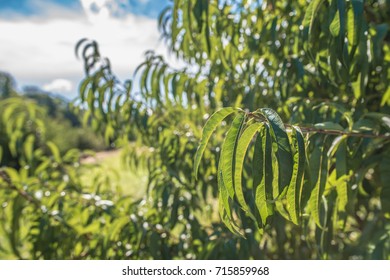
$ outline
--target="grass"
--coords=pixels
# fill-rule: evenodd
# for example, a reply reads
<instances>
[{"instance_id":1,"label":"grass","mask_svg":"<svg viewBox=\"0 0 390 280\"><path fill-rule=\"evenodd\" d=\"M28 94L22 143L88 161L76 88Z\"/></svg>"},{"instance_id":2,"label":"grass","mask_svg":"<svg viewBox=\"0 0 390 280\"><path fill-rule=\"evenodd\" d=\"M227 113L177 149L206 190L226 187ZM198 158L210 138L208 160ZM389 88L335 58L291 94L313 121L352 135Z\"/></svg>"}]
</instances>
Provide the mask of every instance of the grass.
<instances>
[{"instance_id":1,"label":"grass","mask_svg":"<svg viewBox=\"0 0 390 280\"><path fill-rule=\"evenodd\" d=\"M98 152L94 157L85 158L82 162L83 172L82 179L86 185L90 185L97 184L93 180L98 177L107 177L114 191L119 191L124 195L128 195L132 197L136 200L142 198L145 194L147 183L147 171L140 169L135 171L124 165L121 159L121 153L120 149L115 151Z\"/></svg>"}]
</instances>

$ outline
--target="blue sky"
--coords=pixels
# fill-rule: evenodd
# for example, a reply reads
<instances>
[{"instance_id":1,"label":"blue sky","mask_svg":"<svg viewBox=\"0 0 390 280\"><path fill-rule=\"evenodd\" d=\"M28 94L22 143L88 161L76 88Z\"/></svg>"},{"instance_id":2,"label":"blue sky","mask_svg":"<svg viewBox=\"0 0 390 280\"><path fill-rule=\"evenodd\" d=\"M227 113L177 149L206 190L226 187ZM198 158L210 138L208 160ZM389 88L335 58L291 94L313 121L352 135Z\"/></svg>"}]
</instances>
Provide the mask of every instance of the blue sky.
<instances>
[{"instance_id":1,"label":"blue sky","mask_svg":"<svg viewBox=\"0 0 390 280\"><path fill-rule=\"evenodd\" d=\"M27 85L36 85L46 90L61 94L71 99L76 96L78 85L83 76L82 63L76 60L74 53L74 47L78 40L85 37L97 40L101 49L101 53L111 59L114 70L122 79L131 77L135 69L143 60L143 54L148 50L154 50L158 53L167 56L167 47L161 42L157 27L157 18L161 10L169 4L170 0L0 0L0 71L5 71L14 76L20 88Z\"/></svg>"},{"instance_id":2,"label":"blue sky","mask_svg":"<svg viewBox=\"0 0 390 280\"><path fill-rule=\"evenodd\" d=\"M71 9L80 10L83 8L79 0L0 0L0 16L6 17L10 14L18 14L28 16L35 15L39 15L43 13L41 4L55 4L62 7ZM137 15L141 15L146 16L152 18L157 18L161 10L168 4L169 0L127 0L125 1L115 1L121 4L122 8L128 12Z\"/></svg>"},{"instance_id":3,"label":"blue sky","mask_svg":"<svg viewBox=\"0 0 390 280\"><path fill-rule=\"evenodd\" d=\"M0 0L0 9L6 9L18 12L24 14L30 14L36 12L37 12L34 7L34 1L26 0ZM60 5L70 7L81 8L80 2L77 0L47 0L41 2L54 2Z\"/></svg>"}]
</instances>

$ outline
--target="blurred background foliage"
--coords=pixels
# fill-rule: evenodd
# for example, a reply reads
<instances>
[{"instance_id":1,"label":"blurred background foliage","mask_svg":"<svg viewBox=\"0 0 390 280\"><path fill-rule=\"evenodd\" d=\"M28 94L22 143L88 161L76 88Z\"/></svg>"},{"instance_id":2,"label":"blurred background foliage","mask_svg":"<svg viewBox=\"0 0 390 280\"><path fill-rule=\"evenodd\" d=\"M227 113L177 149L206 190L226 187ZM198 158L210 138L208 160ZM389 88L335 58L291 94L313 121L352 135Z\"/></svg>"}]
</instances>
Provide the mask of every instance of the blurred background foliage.
<instances>
[{"instance_id":1,"label":"blurred background foliage","mask_svg":"<svg viewBox=\"0 0 390 280\"><path fill-rule=\"evenodd\" d=\"M90 149L97 151L104 150L107 146L102 138L93 133L92 129L82 126L82 121L79 115L76 115L71 107L71 103L63 97L46 92L34 86L26 86L20 93L16 89L16 83L13 77L9 73L0 72L0 99L2 102L2 124L6 126L11 117L18 112L26 110L32 114L31 117L43 122L40 126L39 136L36 140L38 144L47 141L51 141L59 147L61 154L73 148L84 150ZM6 143L11 141L5 138L7 134L1 134L3 146L6 147ZM9 151L4 151L8 156L3 159L11 162ZM30 116L26 116L26 122ZM37 116L34 112L37 112Z\"/></svg>"}]
</instances>

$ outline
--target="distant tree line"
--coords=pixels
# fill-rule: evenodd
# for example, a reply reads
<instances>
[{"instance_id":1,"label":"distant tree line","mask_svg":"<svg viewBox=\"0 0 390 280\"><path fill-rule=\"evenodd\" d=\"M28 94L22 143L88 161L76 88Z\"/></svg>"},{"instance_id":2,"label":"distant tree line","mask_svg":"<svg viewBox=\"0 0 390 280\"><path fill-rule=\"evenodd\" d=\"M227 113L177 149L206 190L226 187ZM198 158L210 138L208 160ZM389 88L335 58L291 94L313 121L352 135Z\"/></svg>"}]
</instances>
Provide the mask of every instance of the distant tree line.
<instances>
[{"instance_id":1,"label":"distant tree line","mask_svg":"<svg viewBox=\"0 0 390 280\"><path fill-rule=\"evenodd\" d=\"M3 161L11 166L17 167L17 161L8 147L11 140L7 138L7 133L3 133L5 129L4 125L9 117L5 111L12 106L16 106L19 111L28 110L23 104L31 103L36 105L41 111L39 117L45 129L45 133L36 138L35 143L38 146L45 141L51 141L59 147L61 154L69 150L75 148L82 150L88 149L98 151L107 148L107 146L102 138L96 135L87 125L83 127L81 118L82 112L76 113L71 107L70 102L63 97L43 90L36 86L25 86L22 91L18 91L16 82L12 75L8 73L0 71L0 145L3 151ZM25 119L26 130L30 120Z\"/></svg>"}]
</instances>

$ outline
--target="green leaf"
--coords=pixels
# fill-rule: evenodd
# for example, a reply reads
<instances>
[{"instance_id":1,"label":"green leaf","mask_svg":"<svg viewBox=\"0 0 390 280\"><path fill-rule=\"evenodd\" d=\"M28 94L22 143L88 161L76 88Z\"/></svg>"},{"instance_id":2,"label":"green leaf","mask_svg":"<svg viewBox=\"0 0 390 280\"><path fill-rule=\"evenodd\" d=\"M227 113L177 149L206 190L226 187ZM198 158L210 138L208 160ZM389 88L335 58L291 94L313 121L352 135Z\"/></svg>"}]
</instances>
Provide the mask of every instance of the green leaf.
<instances>
[{"instance_id":1,"label":"green leaf","mask_svg":"<svg viewBox=\"0 0 390 280\"><path fill-rule=\"evenodd\" d=\"M381 196L380 196L382 204L383 211L387 213L390 213L390 183L389 185L390 179L390 150L389 150L384 154L379 166L381 183L382 185L381 192Z\"/></svg>"},{"instance_id":2,"label":"green leaf","mask_svg":"<svg viewBox=\"0 0 390 280\"><path fill-rule=\"evenodd\" d=\"M85 77L87 78L83 79L81 83L79 88L80 98L83 103L86 99L86 96L88 92L87 90L86 90L89 85L91 82L93 78L94 77Z\"/></svg>"},{"instance_id":3,"label":"green leaf","mask_svg":"<svg viewBox=\"0 0 390 280\"><path fill-rule=\"evenodd\" d=\"M129 218L128 216L124 216L119 218L118 218L115 220L113 222L110 229L110 237L109 239L113 241L118 240L119 235L122 230L125 226L129 224Z\"/></svg>"},{"instance_id":4,"label":"green leaf","mask_svg":"<svg viewBox=\"0 0 390 280\"><path fill-rule=\"evenodd\" d=\"M195 156L194 167L194 173L196 177L197 177L199 165L205 149L208 142L212 134L217 127L222 121L224 119L231 114L237 111L236 109L229 107L221 109L213 114L206 123L203 129L201 141L200 145L199 145Z\"/></svg>"},{"instance_id":5,"label":"green leaf","mask_svg":"<svg viewBox=\"0 0 390 280\"><path fill-rule=\"evenodd\" d=\"M3 153L3 149L1 145L0 148L0 167L1 165Z\"/></svg>"},{"instance_id":6,"label":"green leaf","mask_svg":"<svg viewBox=\"0 0 390 280\"><path fill-rule=\"evenodd\" d=\"M317 123L313 126L316 128L326 130L334 130L342 132L345 129L342 126L336 123L330 122L324 122L322 123Z\"/></svg>"},{"instance_id":7,"label":"green leaf","mask_svg":"<svg viewBox=\"0 0 390 280\"><path fill-rule=\"evenodd\" d=\"M332 157L336 156L335 157L335 167L336 179L335 177L336 182L334 183L336 187L337 197L337 210L340 212L345 212L348 201L349 196L348 185L348 181L350 177L347 166L347 154L348 156L347 147L347 135L343 135L335 138L332 143L327 153L328 158L330 164Z\"/></svg>"},{"instance_id":8,"label":"green leaf","mask_svg":"<svg viewBox=\"0 0 390 280\"><path fill-rule=\"evenodd\" d=\"M222 172L219 168L218 171L218 178L219 200L219 214L223 223L227 226L230 231L238 235L242 235L242 233L240 233L239 228L236 224L233 218L230 205L229 202L229 196L227 192L227 190L224 184L222 176Z\"/></svg>"},{"instance_id":9,"label":"green leaf","mask_svg":"<svg viewBox=\"0 0 390 280\"><path fill-rule=\"evenodd\" d=\"M337 37L340 33L340 15L339 11L337 11L329 27L330 32L332 36Z\"/></svg>"},{"instance_id":10,"label":"green leaf","mask_svg":"<svg viewBox=\"0 0 390 280\"><path fill-rule=\"evenodd\" d=\"M106 144L109 144L111 139L114 137L115 133L115 130L109 123L106 127L104 135L104 137Z\"/></svg>"},{"instance_id":11,"label":"green leaf","mask_svg":"<svg viewBox=\"0 0 390 280\"><path fill-rule=\"evenodd\" d=\"M9 167L7 167L4 169L8 176L9 176L11 183L15 185L15 184L19 183L21 179L19 174L18 171L13 168Z\"/></svg>"},{"instance_id":12,"label":"green leaf","mask_svg":"<svg viewBox=\"0 0 390 280\"><path fill-rule=\"evenodd\" d=\"M25 201L23 197L19 195L17 195L14 200L13 202L12 209L12 220L11 229L9 235L11 245L13 252L18 258L22 259L21 252L20 254L19 247L21 243L20 236L21 231L20 228L20 223L22 215L22 212L25 206Z\"/></svg>"},{"instance_id":13,"label":"green leaf","mask_svg":"<svg viewBox=\"0 0 390 280\"><path fill-rule=\"evenodd\" d=\"M339 21L338 25L339 27L336 50L336 55L338 56L339 60L347 71L349 71L349 63L348 46L346 42L345 43L346 29L346 1L344 0L337 0L337 8L336 17L338 14L338 21ZM332 31L337 31L337 23L336 24L336 28ZM344 79L348 79L345 76L341 78ZM334 28L335 26L331 26Z\"/></svg>"},{"instance_id":14,"label":"green leaf","mask_svg":"<svg viewBox=\"0 0 390 280\"><path fill-rule=\"evenodd\" d=\"M78 58L80 58L78 54L80 46L85 42L90 40L86 38L81 38L83 39L80 39L77 43L75 47L75 54L76 58L80 59Z\"/></svg>"},{"instance_id":15,"label":"green leaf","mask_svg":"<svg viewBox=\"0 0 390 280\"><path fill-rule=\"evenodd\" d=\"M256 220L250 210L248 205L245 200L242 183L242 177L244 161L246 153L253 138L263 124L261 123L254 123L244 130L238 142L236 153L235 165L234 176L234 182L235 194L239 203L244 211L253 219Z\"/></svg>"},{"instance_id":16,"label":"green leaf","mask_svg":"<svg viewBox=\"0 0 390 280\"><path fill-rule=\"evenodd\" d=\"M364 8L363 4L363 0L353 0L351 1L352 5L352 10L351 8L348 12L348 19L347 23L348 29L348 40L351 45L355 46L359 43L358 42L360 36L362 20L363 20L363 12Z\"/></svg>"},{"instance_id":17,"label":"green leaf","mask_svg":"<svg viewBox=\"0 0 390 280\"><path fill-rule=\"evenodd\" d=\"M25 140L23 145L24 153L26 159L29 163L33 158L33 156L34 144L35 139L34 135L29 135L26 140Z\"/></svg>"},{"instance_id":18,"label":"green leaf","mask_svg":"<svg viewBox=\"0 0 390 280\"><path fill-rule=\"evenodd\" d=\"M50 159L46 158L48 159L45 160L41 163L40 163L34 172L38 177L41 173L45 173L48 168L49 170L50 163Z\"/></svg>"},{"instance_id":19,"label":"green leaf","mask_svg":"<svg viewBox=\"0 0 390 280\"><path fill-rule=\"evenodd\" d=\"M61 157L60 152L58 148L53 142L50 141L46 143L46 144L50 150L53 157L56 162L60 163L61 161Z\"/></svg>"},{"instance_id":20,"label":"green leaf","mask_svg":"<svg viewBox=\"0 0 390 280\"><path fill-rule=\"evenodd\" d=\"M82 121L82 124L85 126L87 126L89 121L91 117L91 111L89 110L83 113Z\"/></svg>"},{"instance_id":21,"label":"green leaf","mask_svg":"<svg viewBox=\"0 0 390 280\"><path fill-rule=\"evenodd\" d=\"M313 173L317 172L314 188L313 189L309 201L309 208L316 224L321 228L320 213L320 208L321 204L322 196L324 192L328 175L328 162L327 151L324 147L324 143L320 143L320 145L316 146L314 152L313 150L311 161L310 159L310 164L313 165L311 169ZM324 142L325 142L327 137L325 137Z\"/></svg>"},{"instance_id":22,"label":"green leaf","mask_svg":"<svg viewBox=\"0 0 390 280\"><path fill-rule=\"evenodd\" d=\"M293 162L292 153L287 133L283 123L281 119L278 115L274 110L267 108L263 108L265 109L260 109L260 111L268 121L270 125L270 131L271 137L273 141L273 150L276 154L278 167L278 174L274 173L274 176L278 176L278 186L274 194L274 198L283 193L285 189L289 186L291 180L293 168ZM283 174L283 176L279 176L279 174Z\"/></svg>"},{"instance_id":23,"label":"green leaf","mask_svg":"<svg viewBox=\"0 0 390 280\"><path fill-rule=\"evenodd\" d=\"M293 171L291 182L288 188L287 193L288 212L293 223L298 224L298 220L300 213L300 206L301 196L303 185L303 178L304 174L306 157L305 154L305 145L303 136L301 130L297 127L293 126L292 129L291 138L292 146L294 147L294 151L293 160L294 160Z\"/></svg>"},{"instance_id":24,"label":"green leaf","mask_svg":"<svg viewBox=\"0 0 390 280\"><path fill-rule=\"evenodd\" d=\"M315 19L317 13L323 1L324 0L312 0L307 8L303 22L303 24L304 26L309 28L309 34L310 36Z\"/></svg>"},{"instance_id":25,"label":"green leaf","mask_svg":"<svg viewBox=\"0 0 390 280\"><path fill-rule=\"evenodd\" d=\"M272 149L270 136L268 124L266 124L260 131L256 141L257 141L256 146L261 146L261 151L260 156L256 153L254 157L261 156L262 167L257 172L262 173L261 180L255 189L255 203L260 215L263 225L267 225L267 218L273 214L272 206L269 202L272 198ZM256 148L255 152L259 150Z\"/></svg>"},{"instance_id":26,"label":"green leaf","mask_svg":"<svg viewBox=\"0 0 390 280\"><path fill-rule=\"evenodd\" d=\"M215 96L215 100L218 102L222 101L221 100L222 95L224 87L224 83L225 83L224 79L220 78L214 88ZM390 100L390 95L389 98Z\"/></svg>"},{"instance_id":27,"label":"green leaf","mask_svg":"<svg viewBox=\"0 0 390 280\"><path fill-rule=\"evenodd\" d=\"M217 180L218 182L219 200L219 213L221 217L221 218L225 215L225 211L229 219L233 219L232 218L231 210L229 202L229 197L225 186L222 178L222 172L219 167L217 175L218 176Z\"/></svg>"},{"instance_id":28,"label":"green leaf","mask_svg":"<svg viewBox=\"0 0 390 280\"><path fill-rule=\"evenodd\" d=\"M388 36L388 32L390 27L390 25L386 23L382 23L375 26L375 36L372 37L373 46L372 47L373 53L375 58L379 61L383 60L383 47L386 36Z\"/></svg>"},{"instance_id":29,"label":"green leaf","mask_svg":"<svg viewBox=\"0 0 390 280\"><path fill-rule=\"evenodd\" d=\"M264 175L263 172L264 157L263 152L263 148L262 144L264 133L261 131L265 129L264 127L260 129L260 133L259 134L256 138L254 150L253 160L252 167L253 185L252 190L253 188L254 192L260 183Z\"/></svg>"},{"instance_id":30,"label":"green leaf","mask_svg":"<svg viewBox=\"0 0 390 280\"><path fill-rule=\"evenodd\" d=\"M338 211L345 212L346 206L348 202L348 184L347 179L348 181L347 156L347 151L346 136L341 141L335 154L336 158L336 173L337 183L336 188L338 200Z\"/></svg>"},{"instance_id":31,"label":"green leaf","mask_svg":"<svg viewBox=\"0 0 390 280\"><path fill-rule=\"evenodd\" d=\"M2 122L5 124L7 124L11 118L11 116L15 111L17 109L18 105L17 103L10 103L12 104L7 104L7 105L3 112L2 113ZM15 101L14 99L11 101Z\"/></svg>"},{"instance_id":32,"label":"green leaf","mask_svg":"<svg viewBox=\"0 0 390 280\"><path fill-rule=\"evenodd\" d=\"M75 148L68 150L63 157L64 162L68 162L70 163L77 162L79 160L81 151L78 149Z\"/></svg>"},{"instance_id":33,"label":"green leaf","mask_svg":"<svg viewBox=\"0 0 390 280\"><path fill-rule=\"evenodd\" d=\"M374 120L382 126L388 131L390 131L390 115L382 113L372 112L368 113L367 112L364 116L367 118Z\"/></svg>"},{"instance_id":34,"label":"green leaf","mask_svg":"<svg viewBox=\"0 0 390 280\"><path fill-rule=\"evenodd\" d=\"M353 45L351 46L356 46L357 44L357 29L355 25L355 17L354 12L351 8L347 13L347 36L349 44Z\"/></svg>"},{"instance_id":35,"label":"green leaf","mask_svg":"<svg viewBox=\"0 0 390 280\"><path fill-rule=\"evenodd\" d=\"M381 106L384 106L386 103L389 107L390 105L390 87L388 87L386 91L383 95L381 102Z\"/></svg>"},{"instance_id":36,"label":"green leaf","mask_svg":"<svg viewBox=\"0 0 390 280\"><path fill-rule=\"evenodd\" d=\"M222 146L221 157L221 162L220 160L222 175L223 175L224 185L225 185L229 195L232 199L234 197L235 189L234 185L235 163L236 153L238 141L245 122L246 116L245 114L238 114L233 121L231 126L228 131Z\"/></svg>"},{"instance_id":37,"label":"green leaf","mask_svg":"<svg viewBox=\"0 0 390 280\"><path fill-rule=\"evenodd\" d=\"M78 228L78 234L83 235L90 233L92 234L93 233L99 232L100 228L100 222L97 220L96 220L92 222L92 223L82 227Z\"/></svg>"},{"instance_id":38,"label":"green leaf","mask_svg":"<svg viewBox=\"0 0 390 280\"><path fill-rule=\"evenodd\" d=\"M18 147L19 139L24 135L22 135L23 133L19 130L15 130L11 135L10 140L8 144L9 149L11 154L13 157L17 157L18 149L17 145Z\"/></svg>"},{"instance_id":39,"label":"green leaf","mask_svg":"<svg viewBox=\"0 0 390 280\"><path fill-rule=\"evenodd\" d=\"M347 135L343 135L336 137L332 142L332 143L329 149L328 150L327 156L329 157L333 157L336 153L339 148L340 144L347 139Z\"/></svg>"}]
</instances>

